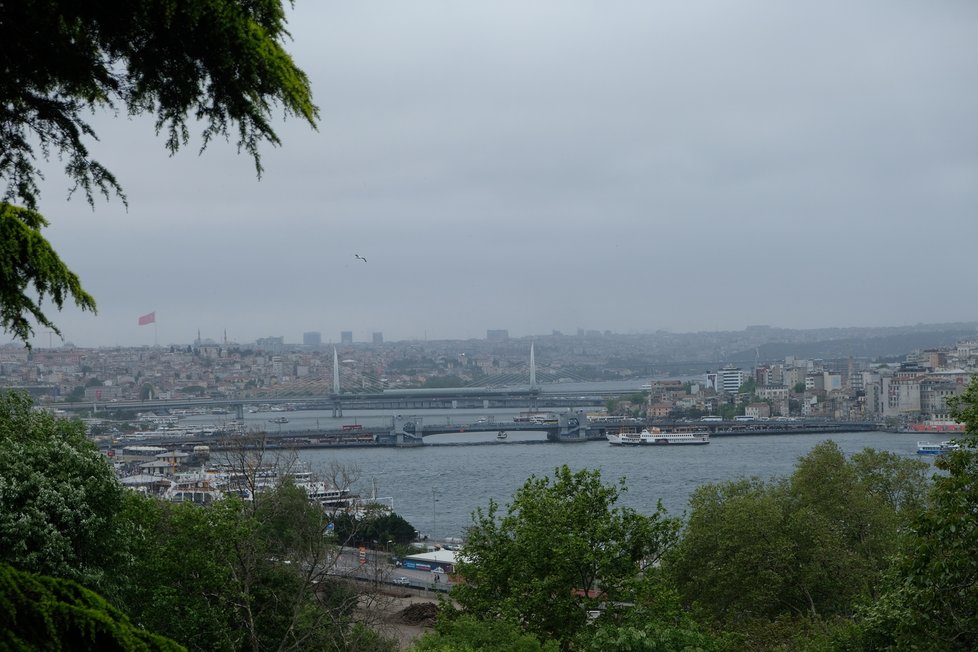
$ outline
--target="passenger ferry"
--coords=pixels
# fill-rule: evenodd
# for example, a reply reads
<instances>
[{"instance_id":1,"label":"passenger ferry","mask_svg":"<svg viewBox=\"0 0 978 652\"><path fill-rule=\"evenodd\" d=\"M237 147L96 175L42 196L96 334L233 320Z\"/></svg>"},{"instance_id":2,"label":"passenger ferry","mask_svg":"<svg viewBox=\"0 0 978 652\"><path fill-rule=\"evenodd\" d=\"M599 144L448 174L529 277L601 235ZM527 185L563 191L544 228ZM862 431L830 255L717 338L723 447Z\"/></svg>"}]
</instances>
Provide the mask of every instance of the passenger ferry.
<instances>
[{"instance_id":1,"label":"passenger ferry","mask_svg":"<svg viewBox=\"0 0 978 652\"><path fill-rule=\"evenodd\" d=\"M940 455L954 450L958 450L961 446L951 441L944 441L940 443L922 442L917 442L917 455Z\"/></svg>"},{"instance_id":2,"label":"passenger ferry","mask_svg":"<svg viewBox=\"0 0 978 652\"><path fill-rule=\"evenodd\" d=\"M606 437L611 445L631 446L642 445L671 445L675 444L686 445L704 445L710 443L710 436L708 432L664 432L657 428L645 429L638 433L632 432L608 433Z\"/></svg>"}]
</instances>

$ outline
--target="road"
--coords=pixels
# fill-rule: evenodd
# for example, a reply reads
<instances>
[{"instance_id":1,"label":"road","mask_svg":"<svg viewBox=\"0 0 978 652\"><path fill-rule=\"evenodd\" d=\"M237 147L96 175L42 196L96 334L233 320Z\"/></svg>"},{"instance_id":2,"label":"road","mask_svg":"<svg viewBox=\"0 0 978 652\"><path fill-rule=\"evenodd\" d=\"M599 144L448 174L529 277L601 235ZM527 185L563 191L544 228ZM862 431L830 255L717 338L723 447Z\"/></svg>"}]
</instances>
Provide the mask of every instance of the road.
<instances>
[{"instance_id":1,"label":"road","mask_svg":"<svg viewBox=\"0 0 978 652\"><path fill-rule=\"evenodd\" d=\"M366 582L405 587L418 590L448 592L452 585L449 574L401 568L391 563L389 554L382 551L365 550L362 554L357 548L344 547L336 561L335 567L331 574ZM407 584L394 583L395 578L406 578Z\"/></svg>"}]
</instances>

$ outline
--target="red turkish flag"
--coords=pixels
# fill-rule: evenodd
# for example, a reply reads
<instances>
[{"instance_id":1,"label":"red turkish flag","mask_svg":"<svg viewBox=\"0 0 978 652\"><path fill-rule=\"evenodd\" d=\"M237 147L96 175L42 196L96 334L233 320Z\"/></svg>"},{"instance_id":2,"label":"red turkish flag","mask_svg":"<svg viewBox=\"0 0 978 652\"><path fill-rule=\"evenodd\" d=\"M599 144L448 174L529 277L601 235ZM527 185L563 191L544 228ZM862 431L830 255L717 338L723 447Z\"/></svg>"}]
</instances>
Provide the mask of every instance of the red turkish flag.
<instances>
[{"instance_id":1,"label":"red turkish flag","mask_svg":"<svg viewBox=\"0 0 978 652\"><path fill-rule=\"evenodd\" d=\"M155 323L155 311L151 312L138 318L138 325L142 326L148 324Z\"/></svg>"}]
</instances>

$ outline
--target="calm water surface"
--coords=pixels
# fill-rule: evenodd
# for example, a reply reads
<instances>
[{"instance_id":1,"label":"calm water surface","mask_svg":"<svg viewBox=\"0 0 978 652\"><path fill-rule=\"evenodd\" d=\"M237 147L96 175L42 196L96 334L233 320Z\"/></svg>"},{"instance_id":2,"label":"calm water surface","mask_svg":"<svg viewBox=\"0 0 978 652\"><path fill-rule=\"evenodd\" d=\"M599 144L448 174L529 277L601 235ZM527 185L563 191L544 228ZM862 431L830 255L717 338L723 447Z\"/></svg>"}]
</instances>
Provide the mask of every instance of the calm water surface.
<instances>
[{"instance_id":1,"label":"calm water surface","mask_svg":"<svg viewBox=\"0 0 978 652\"><path fill-rule=\"evenodd\" d=\"M445 435L425 439L430 445L412 449L372 449L304 450L300 456L315 470L334 462L360 469L359 491L367 495L374 485L378 496L393 497L395 511L421 531L440 539L463 534L476 507L486 507L491 497L505 507L515 491L531 475L550 475L558 465L567 464L573 471L584 468L599 469L606 484L624 477L627 487L620 504L650 514L660 499L670 515L682 516L691 492L699 485L747 476L770 477L790 474L797 460L818 443L831 438L848 455L870 447L915 458L918 435L870 432L823 435L769 435L714 438L708 446L651 447L638 449L613 447L605 442L567 443L539 443L545 436L541 433L511 433L504 443L495 443L492 433ZM472 441L481 438L485 445L438 445ZM533 439L536 443L518 443Z\"/></svg>"}]
</instances>

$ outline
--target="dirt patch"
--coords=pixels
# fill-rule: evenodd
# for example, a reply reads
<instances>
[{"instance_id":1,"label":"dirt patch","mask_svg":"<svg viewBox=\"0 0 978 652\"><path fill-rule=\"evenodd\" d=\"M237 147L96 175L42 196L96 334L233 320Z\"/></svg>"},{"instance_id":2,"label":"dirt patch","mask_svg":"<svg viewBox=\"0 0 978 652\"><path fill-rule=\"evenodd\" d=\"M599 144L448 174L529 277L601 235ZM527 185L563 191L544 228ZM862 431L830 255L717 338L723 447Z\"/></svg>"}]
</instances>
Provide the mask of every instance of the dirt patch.
<instances>
[{"instance_id":1,"label":"dirt patch","mask_svg":"<svg viewBox=\"0 0 978 652\"><path fill-rule=\"evenodd\" d=\"M430 596L409 595L403 594L371 597L367 609L372 616L373 627L383 635L395 639L400 650L407 650L418 638L431 629L438 610L437 604L431 600ZM367 606L361 603L361 609Z\"/></svg>"},{"instance_id":2,"label":"dirt patch","mask_svg":"<svg viewBox=\"0 0 978 652\"><path fill-rule=\"evenodd\" d=\"M409 625L427 627L433 626L438 614L438 605L432 602L423 602L409 605L397 613L396 615L402 624Z\"/></svg>"}]
</instances>

